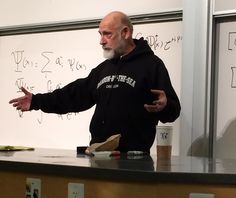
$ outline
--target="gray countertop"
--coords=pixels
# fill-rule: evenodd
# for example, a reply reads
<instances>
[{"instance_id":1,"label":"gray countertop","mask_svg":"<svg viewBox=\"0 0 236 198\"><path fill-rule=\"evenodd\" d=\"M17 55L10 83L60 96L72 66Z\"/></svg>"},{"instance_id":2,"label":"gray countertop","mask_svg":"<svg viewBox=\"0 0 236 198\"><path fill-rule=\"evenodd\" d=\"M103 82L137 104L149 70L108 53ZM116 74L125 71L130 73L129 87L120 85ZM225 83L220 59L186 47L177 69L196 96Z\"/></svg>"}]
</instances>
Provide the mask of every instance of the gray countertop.
<instances>
[{"instance_id":1,"label":"gray countertop","mask_svg":"<svg viewBox=\"0 0 236 198\"><path fill-rule=\"evenodd\" d=\"M120 156L110 157L92 157L85 155L77 155L76 150L50 149L37 148L33 151L0 151L0 171L19 171L44 174L60 175L72 177L87 178L101 179L149 182L171 182L194 183L223 184L236 184L236 160L232 159L215 159L192 157L184 157L174 156L169 160L163 160L157 159L155 155L133 156L128 156L122 153Z\"/></svg>"}]
</instances>

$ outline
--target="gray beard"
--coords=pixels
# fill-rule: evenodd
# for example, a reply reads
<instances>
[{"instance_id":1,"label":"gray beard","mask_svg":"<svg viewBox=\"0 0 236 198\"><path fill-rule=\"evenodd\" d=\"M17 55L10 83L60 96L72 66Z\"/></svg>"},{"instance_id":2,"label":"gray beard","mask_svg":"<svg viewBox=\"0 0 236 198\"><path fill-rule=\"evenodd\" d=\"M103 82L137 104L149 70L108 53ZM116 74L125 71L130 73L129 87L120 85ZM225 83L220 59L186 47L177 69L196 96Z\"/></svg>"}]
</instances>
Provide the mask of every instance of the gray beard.
<instances>
[{"instance_id":1,"label":"gray beard","mask_svg":"<svg viewBox=\"0 0 236 198\"><path fill-rule=\"evenodd\" d=\"M104 50L103 53L104 58L109 59L111 59L115 57L115 51L113 50Z\"/></svg>"},{"instance_id":2,"label":"gray beard","mask_svg":"<svg viewBox=\"0 0 236 198\"><path fill-rule=\"evenodd\" d=\"M112 49L108 50L104 49L103 54L104 58L108 59L117 58L123 55L124 49L124 44L123 40L120 40L120 44L116 49Z\"/></svg>"}]
</instances>

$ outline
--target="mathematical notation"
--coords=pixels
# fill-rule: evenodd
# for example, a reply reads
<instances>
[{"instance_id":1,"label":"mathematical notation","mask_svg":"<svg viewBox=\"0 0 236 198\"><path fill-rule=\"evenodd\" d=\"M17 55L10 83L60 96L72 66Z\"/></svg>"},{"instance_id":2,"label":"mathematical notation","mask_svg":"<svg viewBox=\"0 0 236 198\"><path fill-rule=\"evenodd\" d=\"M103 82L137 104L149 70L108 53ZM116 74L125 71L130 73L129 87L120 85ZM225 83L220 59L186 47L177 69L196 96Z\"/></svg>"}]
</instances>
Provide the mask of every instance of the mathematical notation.
<instances>
[{"instance_id":1,"label":"mathematical notation","mask_svg":"<svg viewBox=\"0 0 236 198\"><path fill-rule=\"evenodd\" d=\"M183 39L183 38L181 35L177 35L173 36L168 39L163 40L158 34L152 35L142 35L144 34L140 32L136 34L135 38L138 39L142 37L144 37L145 41L146 39L149 45L153 50L162 49L166 51L171 49L175 44L179 44Z\"/></svg>"},{"instance_id":2,"label":"mathematical notation","mask_svg":"<svg viewBox=\"0 0 236 198\"><path fill-rule=\"evenodd\" d=\"M62 87L63 83L58 81L61 79L57 79L57 83L56 81L51 79L53 77L53 73L58 72L78 72L82 70L87 70L86 65L80 62L79 58L75 57L66 57L62 55L58 55L52 51L43 51L40 53L33 56L28 56L27 51L23 50L13 50L11 53L13 65L13 72L17 75L15 82L16 90L17 94L22 92L20 88L22 87L26 88L29 92L33 92L36 86L32 84L27 83L26 77L29 71L33 75L42 75L44 80L43 79L44 88L45 92L51 92ZM57 115L58 118L62 120L66 119L67 120L71 120L73 116L76 116L76 113L70 113L63 115ZM43 122L43 114L42 111L36 121L40 124L44 123ZM24 112L18 111L19 118L23 118Z\"/></svg>"}]
</instances>

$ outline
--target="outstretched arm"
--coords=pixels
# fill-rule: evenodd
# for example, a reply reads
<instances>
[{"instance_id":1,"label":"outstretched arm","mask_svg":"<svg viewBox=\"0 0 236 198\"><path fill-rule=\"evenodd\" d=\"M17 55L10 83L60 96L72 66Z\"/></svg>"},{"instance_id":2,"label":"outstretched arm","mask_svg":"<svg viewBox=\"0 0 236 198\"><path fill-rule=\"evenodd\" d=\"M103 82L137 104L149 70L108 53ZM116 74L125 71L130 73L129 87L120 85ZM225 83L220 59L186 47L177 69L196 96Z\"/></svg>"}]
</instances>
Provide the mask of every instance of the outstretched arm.
<instances>
[{"instance_id":1,"label":"outstretched arm","mask_svg":"<svg viewBox=\"0 0 236 198\"><path fill-rule=\"evenodd\" d=\"M28 92L24 87L21 87L22 92L25 94L24 96L10 100L9 103L14 105L13 106L14 108L15 106L17 110L21 110L22 112L25 111L29 111L32 99L32 93Z\"/></svg>"}]
</instances>

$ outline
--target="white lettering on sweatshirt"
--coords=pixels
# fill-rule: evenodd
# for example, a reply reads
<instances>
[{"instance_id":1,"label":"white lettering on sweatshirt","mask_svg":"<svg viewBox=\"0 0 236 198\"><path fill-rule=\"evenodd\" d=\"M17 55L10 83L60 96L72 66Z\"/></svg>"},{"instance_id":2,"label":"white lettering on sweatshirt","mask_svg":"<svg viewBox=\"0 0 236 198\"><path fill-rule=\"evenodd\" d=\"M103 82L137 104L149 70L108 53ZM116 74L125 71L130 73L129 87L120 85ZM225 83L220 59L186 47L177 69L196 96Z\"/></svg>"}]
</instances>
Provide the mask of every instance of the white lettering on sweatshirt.
<instances>
[{"instance_id":1,"label":"white lettering on sweatshirt","mask_svg":"<svg viewBox=\"0 0 236 198\"><path fill-rule=\"evenodd\" d=\"M127 84L133 87L135 87L135 85L136 81L130 77L125 75L111 75L104 77L97 85L97 89L102 85L106 83L110 83L115 81L113 80L116 80L116 82L122 82Z\"/></svg>"}]
</instances>

